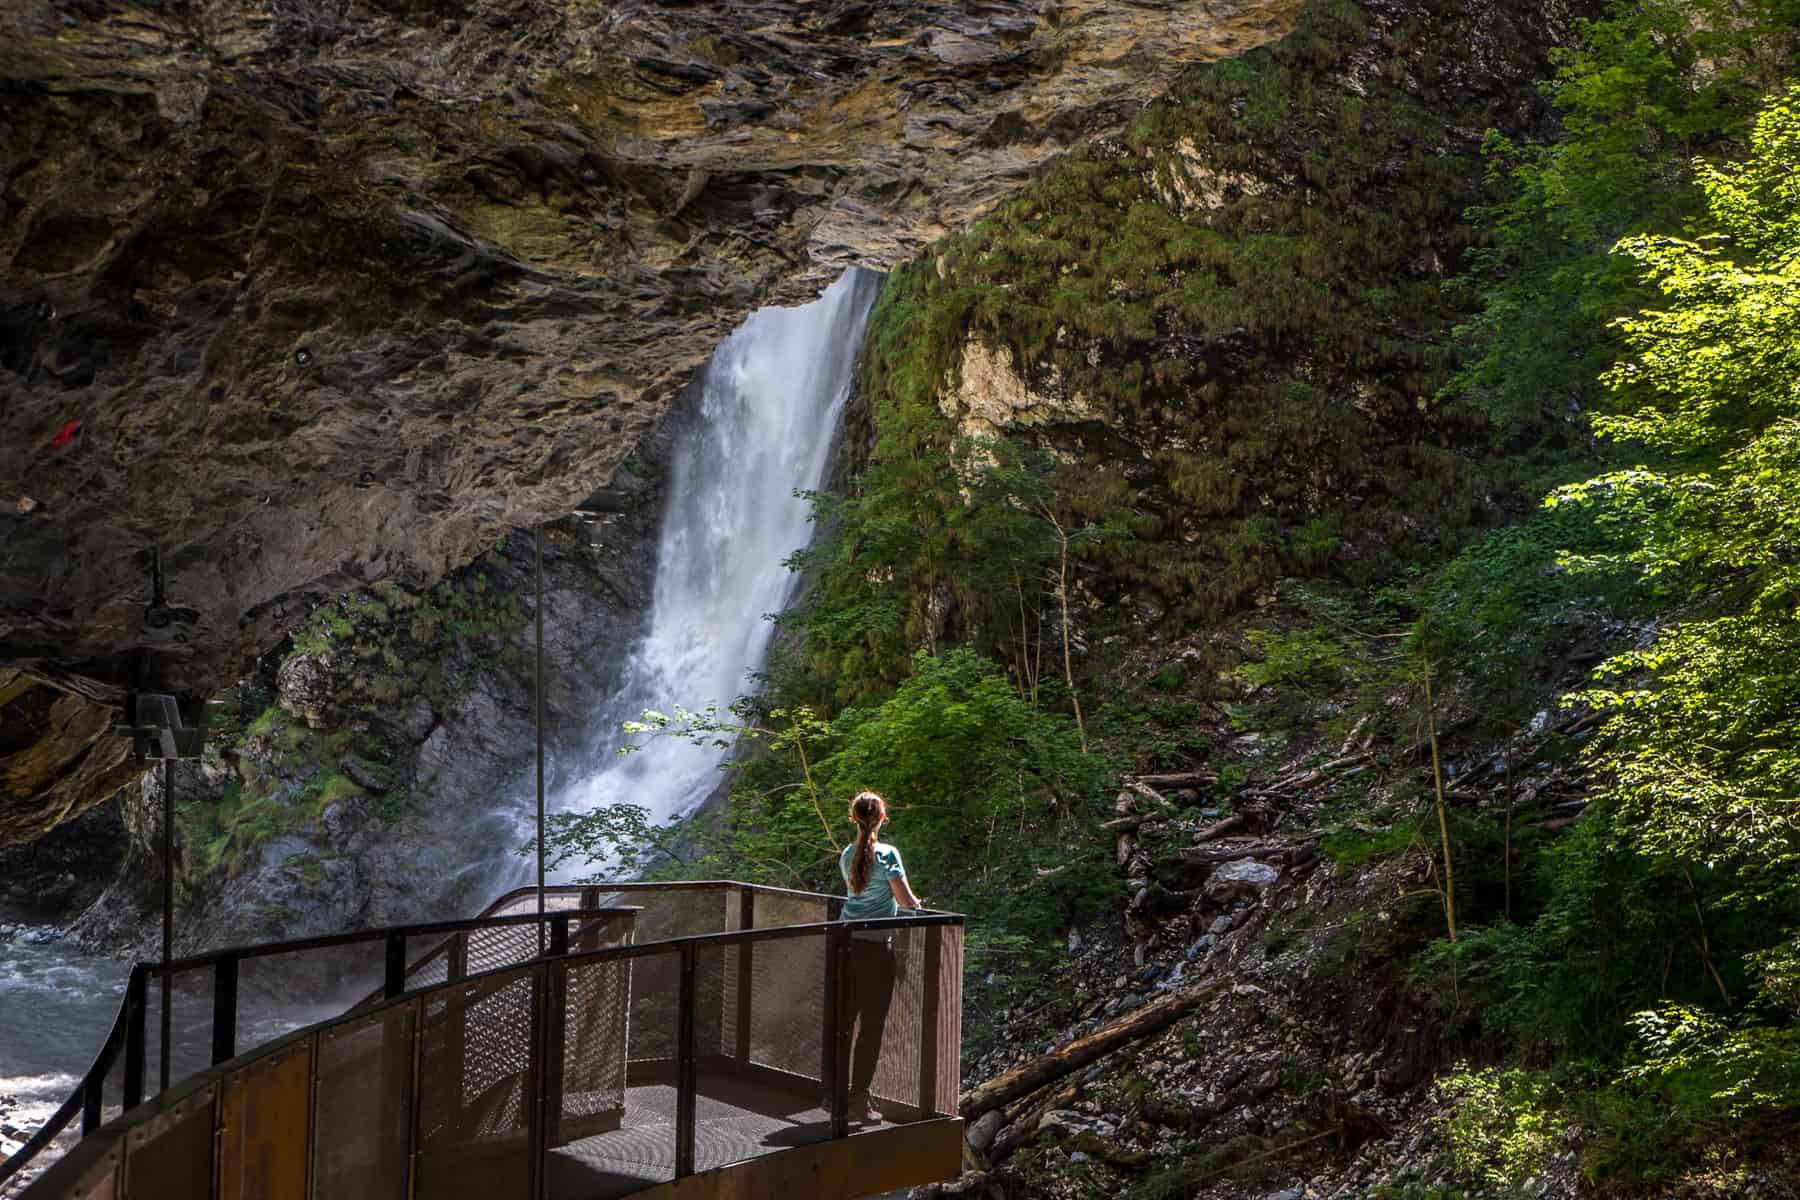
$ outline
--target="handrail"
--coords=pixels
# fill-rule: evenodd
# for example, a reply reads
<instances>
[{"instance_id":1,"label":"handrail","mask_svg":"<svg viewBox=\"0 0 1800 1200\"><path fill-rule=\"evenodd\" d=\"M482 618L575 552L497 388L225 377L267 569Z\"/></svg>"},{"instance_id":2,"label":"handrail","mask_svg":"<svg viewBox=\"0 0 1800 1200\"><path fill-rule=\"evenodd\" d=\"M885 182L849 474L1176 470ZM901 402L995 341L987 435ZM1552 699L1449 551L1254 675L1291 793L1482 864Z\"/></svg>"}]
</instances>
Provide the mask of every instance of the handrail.
<instances>
[{"instance_id":1,"label":"handrail","mask_svg":"<svg viewBox=\"0 0 1800 1200\"><path fill-rule=\"evenodd\" d=\"M134 1003L143 1005L146 981L165 972L161 963L139 962L132 966L125 995L101 1048L90 1067L68 1097L18 1150L0 1161L0 1185L12 1178L68 1127L77 1112L83 1113L83 1136L98 1127L105 1079L126 1047L133 1027L130 1017ZM470 918L384 927L348 933L234 947L172 961L165 970L171 974L263 957L376 941L435 936L477 930L604 915L613 909L576 909L552 913ZM142 1100L141 1065L133 1079L133 1063L128 1062L124 1097L127 1110ZM483 911L490 911L512 900L512 892Z\"/></svg>"},{"instance_id":2,"label":"handrail","mask_svg":"<svg viewBox=\"0 0 1800 1200\"><path fill-rule=\"evenodd\" d=\"M4 1183L63 1132L78 1111L83 1114L84 1135L99 1125L100 1106L98 1100L105 1076L111 1069L123 1044L129 1008L144 968L139 964L133 967L127 989L106 1039L81 1081L60 1106L18 1150L0 1162L0 1183Z\"/></svg>"},{"instance_id":3,"label":"handrail","mask_svg":"<svg viewBox=\"0 0 1800 1200\"><path fill-rule=\"evenodd\" d=\"M592 950L553 952L405 993L289 1032L186 1078L106 1126L112 1135L72 1150L40 1178L41 1188L52 1196L59 1187L73 1186L133 1128L142 1128L164 1114L178 1114L186 1101L256 1063L297 1048L339 1025L356 1024L449 991L477 988L485 981L530 973L540 987L549 977L546 972L653 955L677 955L683 973L679 994L682 1053L686 1061L678 1088L687 1094L677 1142L677 1179L693 1172L693 1048L691 1042L695 996L692 965L698 950L809 936L824 936L828 950L844 950L853 931L883 928L950 927L964 922L959 914L934 912L927 914L730 930ZM832 1139L846 1135L846 1083L841 1064L834 1060L825 1083L832 1097ZM418 1046L414 1051L414 1072L418 1072ZM547 911L544 918L572 915ZM535 1141L535 1151L542 1151L542 1141Z\"/></svg>"},{"instance_id":4,"label":"handrail","mask_svg":"<svg viewBox=\"0 0 1800 1200\"><path fill-rule=\"evenodd\" d=\"M565 964L630 960L646 955L675 952L687 961L700 950L824 934L829 941L859 930L899 929L962 924L961 915L924 909L897 917L723 930L587 950L570 948L568 923L631 911L597 906L394 926L280 942L231 947L162 964L142 962L133 965L126 993L100 1052L73 1092L18 1151L0 1162L0 1184L15 1175L70 1125L77 1111L83 1114L83 1137L99 1126L106 1077L125 1050L124 1108L130 1112L142 1107L145 996L149 977L211 967L215 969L214 1066L151 1099L173 1102L215 1076L223 1063L240 1063L271 1054L298 1038L347 1020L360 1019L432 988L407 991L404 977L444 950L448 940L409 966L403 957L406 938L440 936L548 922L555 928L549 953L462 976L453 982L464 984L552 960ZM235 1045L237 965L244 960L386 940L388 949L384 988L340 1015L238 1054ZM722 880L664 882L627 882L546 887L545 894L590 897L636 893L736 891L824 902L827 913L836 913L842 897L800 890ZM504 893L483 911L491 914L538 892L527 886Z\"/></svg>"}]
</instances>

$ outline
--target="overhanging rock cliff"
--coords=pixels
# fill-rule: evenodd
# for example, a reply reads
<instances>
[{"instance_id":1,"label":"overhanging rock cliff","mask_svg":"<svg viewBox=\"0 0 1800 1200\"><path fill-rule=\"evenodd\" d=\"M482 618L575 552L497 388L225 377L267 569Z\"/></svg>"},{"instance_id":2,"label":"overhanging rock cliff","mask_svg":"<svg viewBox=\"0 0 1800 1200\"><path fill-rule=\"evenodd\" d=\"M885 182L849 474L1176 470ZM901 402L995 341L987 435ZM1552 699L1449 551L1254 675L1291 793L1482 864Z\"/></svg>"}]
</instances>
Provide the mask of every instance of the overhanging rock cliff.
<instances>
[{"instance_id":1,"label":"overhanging rock cliff","mask_svg":"<svg viewBox=\"0 0 1800 1200\"><path fill-rule=\"evenodd\" d=\"M443 5L317 0L201 0L191 4L21 0L0 13L0 690L0 842L25 839L101 797L126 767L116 740L74 737L116 693L144 640L148 547L160 547L180 619L159 644L156 685L197 697L233 678L305 614L312 596L390 576L420 583L471 557L495 530L566 512L610 473L723 334L758 304L803 299L850 263L886 268L1015 191L1035 167L1080 138L1112 128L1188 63L1244 50L1284 32L1296 1L901 3L897 0L556 6L509 0ZM87 697L53 721L54 694L73 689Z\"/></svg>"}]
</instances>

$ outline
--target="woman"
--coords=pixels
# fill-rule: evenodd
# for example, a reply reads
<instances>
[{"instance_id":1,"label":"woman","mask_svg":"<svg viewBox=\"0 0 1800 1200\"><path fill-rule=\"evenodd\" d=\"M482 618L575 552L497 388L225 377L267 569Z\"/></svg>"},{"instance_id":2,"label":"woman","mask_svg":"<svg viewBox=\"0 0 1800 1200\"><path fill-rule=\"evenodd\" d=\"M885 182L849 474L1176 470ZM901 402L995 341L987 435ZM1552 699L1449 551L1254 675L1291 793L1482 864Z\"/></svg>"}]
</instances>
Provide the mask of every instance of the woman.
<instances>
[{"instance_id":1,"label":"woman","mask_svg":"<svg viewBox=\"0 0 1800 1200\"><path fill-rule=\"evenodd\" d=\"M842 1027L848 1041L852 1021L857 1025L850 1076L850 1114L853 1120L879 1122L883 1117L871 1102L870 1089L876 1069L896 976L891 932L884 930L853 931ZM852 799L848 812L858 837L840 855L840 870L846 882L847 893L840 920L863 920L898 916L900 908L916 909L922 905L909 886L900 854L895 846L876 840L889 815L883 798L872 791L863 791Z\"/></svg>"}]
</instances>

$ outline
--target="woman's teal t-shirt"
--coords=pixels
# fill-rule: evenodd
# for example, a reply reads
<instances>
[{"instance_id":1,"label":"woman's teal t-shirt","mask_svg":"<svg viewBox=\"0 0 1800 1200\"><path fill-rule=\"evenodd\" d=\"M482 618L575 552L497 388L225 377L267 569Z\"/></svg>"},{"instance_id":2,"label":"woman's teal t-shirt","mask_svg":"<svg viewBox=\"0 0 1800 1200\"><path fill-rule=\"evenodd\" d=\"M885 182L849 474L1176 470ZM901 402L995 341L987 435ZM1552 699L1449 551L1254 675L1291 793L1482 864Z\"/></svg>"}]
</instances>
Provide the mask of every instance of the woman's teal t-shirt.
<instances>
[{"instance_id":1,"label":"woman's teal t-shirt","mask_svg":"<svg viewBox=\"0 0 1800 1200\"><path fill-rule=\"evenodd\" d=\"M905 872L899 851L890 844L877 842L874 849L874 858L866 887L859 893L848 893L851 861L856 848L854 843L846 846L840 856L840 871L846 881L847 897L840 916L841 920L860 920L893 917L898 915L899 907L890 885L890 880L904 877Z\"/></svg>"}]
</instances>

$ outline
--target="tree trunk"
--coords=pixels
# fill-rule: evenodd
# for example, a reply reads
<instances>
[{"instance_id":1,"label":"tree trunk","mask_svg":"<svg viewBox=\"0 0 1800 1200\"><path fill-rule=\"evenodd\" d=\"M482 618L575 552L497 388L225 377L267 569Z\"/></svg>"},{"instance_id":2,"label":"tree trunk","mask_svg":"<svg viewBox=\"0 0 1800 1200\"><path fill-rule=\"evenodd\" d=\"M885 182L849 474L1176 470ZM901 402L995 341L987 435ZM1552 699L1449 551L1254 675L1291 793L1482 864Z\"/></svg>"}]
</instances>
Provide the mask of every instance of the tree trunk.
<instances>
[{"instance_id":1,"label":"tree trunk","mask_svg":"<svg viewBox=\"0 0 1800 1200\"><path fill-rule=\"evenodd\" d=\"M1222 981L1213 980L1174 994L1162 1000L1139 1009L1052 1052L1042 1055L973 1088L963 1097L959 1111L965 1120L972 1120L991 1109L1004 1105L1099 1059L1119 1047L1165 1029L1198 1006L1222 986Z\"/></svg>"},{"instance_id":2,"label":"tree trunk","mask_svg":"<svg viewBox=\"0 0 1800 1200\"><path fill-rule=\"evenodd\" d=\"M1439 746L1431 686L1430 662L1426 660L1424 666L1424 686L1427 725L1445 872L1444 887L1444 903L1449 940L1453 945L1457 940L1455 909L1453 864L1447 822L1447 806L1439 753Z\"/></svg>"}]
</instances>

